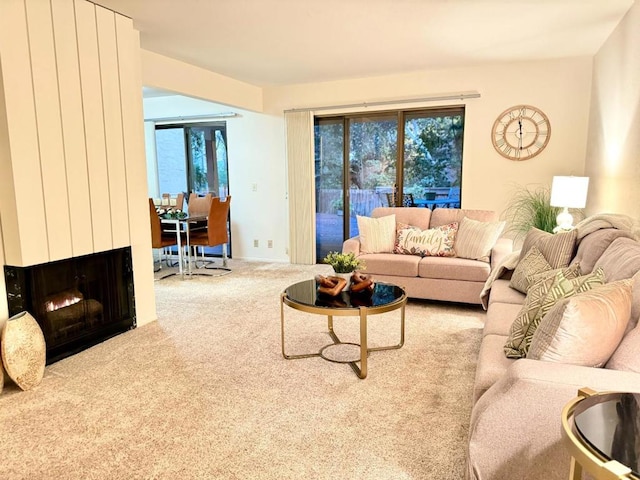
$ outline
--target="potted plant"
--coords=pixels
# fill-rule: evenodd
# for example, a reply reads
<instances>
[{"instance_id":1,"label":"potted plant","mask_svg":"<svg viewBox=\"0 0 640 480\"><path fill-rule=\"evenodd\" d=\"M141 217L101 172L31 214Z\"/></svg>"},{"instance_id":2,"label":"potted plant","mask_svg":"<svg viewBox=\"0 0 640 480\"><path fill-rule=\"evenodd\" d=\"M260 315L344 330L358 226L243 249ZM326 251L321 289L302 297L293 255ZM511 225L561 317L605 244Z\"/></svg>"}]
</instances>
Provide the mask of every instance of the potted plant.
<instances>
[{"instance_id":1,"label":"potted plant","mask_svg":"<svg viewBox=\"0 0 640 480\"><path fill-rule=\"evenodd\" d=\"M333 269L336 274L352 274L354 271L366 268L364 262L356 257L354 253L343 253L331 251L324 257L323 262L332 266Z\"/></svg>"},{"instance_id":2,"label":"potted plant","mask_svg":"<svg viewBox=\"0 0 640 480\"><path fill-rule=\"evenodd\" d=\"M331 202L331 206L335 211L337 215L343 215L343 201L342 197L340 197L335 199Z\"/></svg>"},{"instance_id":3,"label":"potted plant","mask_svg":"<svg viewBox=\"0 0 640 480\"><path fill-rule=\"evenodd\" d=\"M556 218L562 209L550 205L550 189L544 186L540 186L533 189L526 187L516 186L515 190L507 207L502 214L507 223L505 233L512 233L515 241L524 237L529 230L534 227L544 231L552 233L556 225Z\"/></svg>"}]
</instances>

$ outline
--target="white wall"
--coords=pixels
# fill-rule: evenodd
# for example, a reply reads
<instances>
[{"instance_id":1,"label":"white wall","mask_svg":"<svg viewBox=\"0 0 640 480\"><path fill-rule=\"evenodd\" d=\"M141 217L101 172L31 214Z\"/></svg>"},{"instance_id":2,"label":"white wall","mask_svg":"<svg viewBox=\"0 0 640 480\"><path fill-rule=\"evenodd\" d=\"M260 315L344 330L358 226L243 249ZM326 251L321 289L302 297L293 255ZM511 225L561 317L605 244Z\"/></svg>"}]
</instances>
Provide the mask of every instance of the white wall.
<instances>
[{"instance_id":1,"label":"white wall","mask_svg":"<svg viewBox=\"0 0 640 480\"><path fill-rule=\"evenodd\" d=\"M231 210L231 229L233 258L288 261L288 208L286 196L286 175L283 122L280 117L262 114L182 96L169 96L144 99L144 119L173 118L232 112L239 113L238 117L224 119L227 124L230 193L232 197ZM273 240L273 248L267 248L268 240ZM147 134L147 144L154 140ZM254 240L258 240L258 247L254 247Z\"/></svg>"},{"instance_id":2,"label":"white wall","mask_svg":"<svg viewBox=\"0 0 640 480\"><path fill-rule=\"evenodd\" d=\"M622 213L640 219L640 130L638 126L640 122L640 4L637 0L597 54L594 60L592 97L586 167L586 174L591 177L587 210L589 214L608 212Z\"/></svg>"},{"instance_id":3,"label":"white wall","mask_svg":"<svg viewBox=\"0 0 640 480\"><path fill-rule=\"evenodd\" d=\"M464 91L478 91L482 98L465 100L466 116L463 165L462 196L464 208L503 210L515 184L542 184L550 186L553 175L573 174L580 175L584 173L586 140L591 84L591 59L582 57L550 61L502 64L455 69L427 71L381 77L267 88L264 93L264 111L279 115L286 109L418 98L430 95ZM552 130L551 139L545 151L531 160L516 162L505 159L494 150L491 141L491 128L497 116L508 107L519 104L531 104L541 109L549 117ZM432 102L424 103L392 105L384 108L401 108L462 103L458 102ZM328 113L341 111L335 108ZM371 106L369 110L381 110Z\"/></svg>"},{"instance_id":4,"label":"white wall","mask_svg":"<svg viewBox=\"0 0 640 480\"><path fill-rule=\"evenodd\" d=\"M581 57L549 61L487 65L466 68L426 71L380 77L266 88L263 92L263 113L254 113L231 108L242 116L228 121L230 178L232 197L233 239L234 257L271 260L287 260L288 220L284 123L283 111L287 109L418 98L435 94L477 90L482 98L466 100L466 119L463 167L463 207L503 211L516 185L550 185L553 175L584 174L591 82L592 58ZM550 142L545 151L531 160L520 162L506 160L494 150L491 141L491 128L497 116L508 107L519 104L531 104L545 112L550 120L552 131ZM193 79L180 83L181 76L205 74L194 69L172 73L171 90L213 101L233 105L223 91L210 91L205 94L192 88ZM161 108L168 108L166 101L159 97L145 100L145 118L187 115L186 105L160 115ZM229 111L229 106L193 105L190 115ZM166 88L162 81L150 81L158 71L146 71L143 60L143 84ZM387 108L399 108L455 104L460 102L391 105ZM274 249L265 249L264 242L270 239L274 241ZM259 239L260 248L253 248L253 239ZM257 192L253 192L251 186L257 183ZM172 64L175 70L183 67L178 64Z\"/></svg>"}]
</instances>

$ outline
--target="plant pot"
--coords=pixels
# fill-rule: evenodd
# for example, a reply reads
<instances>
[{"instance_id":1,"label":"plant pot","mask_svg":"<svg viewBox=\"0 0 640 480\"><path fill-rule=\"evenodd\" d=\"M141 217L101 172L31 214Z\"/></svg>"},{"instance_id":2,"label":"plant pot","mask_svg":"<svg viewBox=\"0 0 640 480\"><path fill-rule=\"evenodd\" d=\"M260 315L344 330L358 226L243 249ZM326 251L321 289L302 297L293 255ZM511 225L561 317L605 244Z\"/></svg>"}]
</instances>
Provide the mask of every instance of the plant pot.
<instances>
[{"instance_id":1,"label":"plant pot","mask_svg":"<svg viewBox=\"0 0 640 480\"><path fill-rule=\"evenodd\" d=\"M343 291L347 291L350 289L351 283L351 277L353 274L353 272L345 273L337 273L336 271L335 276L336 276L340 277L346 280L346 285Z\"/></svg>"}]
</instances>

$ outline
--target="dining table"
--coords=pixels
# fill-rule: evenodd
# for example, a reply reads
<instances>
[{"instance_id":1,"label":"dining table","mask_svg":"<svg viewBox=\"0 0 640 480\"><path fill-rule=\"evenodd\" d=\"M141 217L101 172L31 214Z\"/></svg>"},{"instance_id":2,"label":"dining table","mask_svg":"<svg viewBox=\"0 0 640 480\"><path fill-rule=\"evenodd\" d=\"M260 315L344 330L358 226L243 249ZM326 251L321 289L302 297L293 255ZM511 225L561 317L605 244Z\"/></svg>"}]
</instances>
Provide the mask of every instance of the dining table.
<instances>
[{"instance_id":1,"label":"dining table","mask_svg":"<svg viewBox=\"0 0 640 480\"><path fill-rule=\"evenodd\" d=\"M450 207L453 205L459 206L460 202L460 198L454 198L444 197L446 198L429 199L431 200L423 199L414 199L414 203L416 206L428 208L432 210L438 206L445 207Z\"/></svg>"},{"instance_id":2,"label":"dining table","mask_svg":"<svg viewBox=\"0 0 640 480\"><path fill-rule=\"evenodd\" d=\"M179 274L181 278L185 278L185 274L189 277L193 275L192 268L192 258L190 244L190 232L207 228L207 215L188 215L180 218L174 217L161 216L161 224L170 226L163 231L170 233L175 233L176 237L176 243L178 246L178 260ZM185 246L187 251L186 274L184 266L184 255L183 250Z\"/></svg>"}]
</instances>

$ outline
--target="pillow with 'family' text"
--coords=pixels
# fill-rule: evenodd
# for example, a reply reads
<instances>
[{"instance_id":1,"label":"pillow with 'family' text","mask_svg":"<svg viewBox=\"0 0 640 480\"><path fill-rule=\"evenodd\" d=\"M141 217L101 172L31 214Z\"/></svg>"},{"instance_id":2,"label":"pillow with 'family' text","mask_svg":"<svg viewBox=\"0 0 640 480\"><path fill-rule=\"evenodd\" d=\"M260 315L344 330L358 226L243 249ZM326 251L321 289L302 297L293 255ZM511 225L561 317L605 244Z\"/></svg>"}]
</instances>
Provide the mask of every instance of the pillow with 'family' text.
<instances>
[{"instance_id":1,"label":"pillow with 'family' text","mask_svg":"<svg viewBox=\"0 0 640 480\"><path fill-rule=\"evenodd\" d=\"M425 256L433 256L450 257L455 255L454 246L458 223L454 223L448 224L433 228L424 230L414 227L403 228L398 231L395 249L395 253Z\"/></svg>"}]
</instances>

